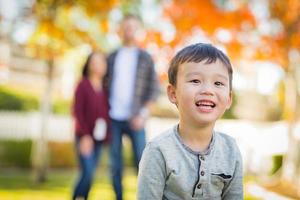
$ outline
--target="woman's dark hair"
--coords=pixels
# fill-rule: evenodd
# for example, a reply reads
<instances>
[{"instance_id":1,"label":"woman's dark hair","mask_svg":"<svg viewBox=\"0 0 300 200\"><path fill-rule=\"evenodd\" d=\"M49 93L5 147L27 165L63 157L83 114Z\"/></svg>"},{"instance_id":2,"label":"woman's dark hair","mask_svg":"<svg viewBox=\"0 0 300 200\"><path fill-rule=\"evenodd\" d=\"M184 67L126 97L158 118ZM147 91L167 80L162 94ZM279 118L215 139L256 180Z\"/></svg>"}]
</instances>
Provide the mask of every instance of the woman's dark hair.
<instances>
[{"instance_id":1,"label":"woman's dark hair","mask_svg":"<svg viewBox=\"0 0 300 200\"><path fill-rule=\"evenodd\" d=\"M92 54L91 52L87 58L82 70L82 77L83 77L87 78L89 74L89 66L91 59L94 54L94 52L92 52Z\"/></svg>"},{"instance_id":2,"label":"woman's dark hair","mask_svg":"<svg viewBox=\"0 0 300 200\"><path fill-rule=\"evenodd\" d=\"M86 61L84 65L83 64L82 75L83 78L87 78L89 75L89 67L92 57L96 54L100 54L104 56L105 56L103 52L99 51L93 51L93 52L88 55L90 56L88 56Z\"/></svg>"}]
</instances>

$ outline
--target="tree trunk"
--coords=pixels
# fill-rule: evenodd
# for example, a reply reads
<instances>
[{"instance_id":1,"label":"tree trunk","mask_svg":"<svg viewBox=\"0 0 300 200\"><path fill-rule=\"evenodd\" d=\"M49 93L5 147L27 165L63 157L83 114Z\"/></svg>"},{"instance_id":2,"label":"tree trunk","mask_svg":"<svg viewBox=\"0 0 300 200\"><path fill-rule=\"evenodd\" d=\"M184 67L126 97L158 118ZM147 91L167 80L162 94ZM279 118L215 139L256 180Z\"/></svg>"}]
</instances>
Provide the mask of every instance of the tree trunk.
<instances>
[{"instance_id":1,"label":"tree trunk","mask_svg":"<svg viewBox=\"0 0 300 200\"><path fill-rule=\"evenodd\" d=\"M53 79L54 63L53 60L49 61L48 62L48 69L46 79L46 86L41 102L41 108L40 106L41 112L41 119L40 134L36 140L34 141L33 148L33 159L34 175L35 181L39 182L43 182L45 181L47 176L48 160L48 144L47 139L48 121L51 111L51 97L53 81Z\"/></svg>"},{"instance_id":2,"label":"tree trunk","mask_svg":"<svg viewBox=\"0 0 300 200\"><path fill-rule=\"evenodd\" d=\"M299 148L300 142L295 135L295 128L297 120L298 98L297 82L296 71L292 70L287 73L287 77L285 81L285 96L284 115L287 120L288 124L288 149L284 159L283 165L282 176L283 181L288 181L292 183L297 187L300 188L299 177L299 163L300 153Z\"/></svg>"}]
</instances>

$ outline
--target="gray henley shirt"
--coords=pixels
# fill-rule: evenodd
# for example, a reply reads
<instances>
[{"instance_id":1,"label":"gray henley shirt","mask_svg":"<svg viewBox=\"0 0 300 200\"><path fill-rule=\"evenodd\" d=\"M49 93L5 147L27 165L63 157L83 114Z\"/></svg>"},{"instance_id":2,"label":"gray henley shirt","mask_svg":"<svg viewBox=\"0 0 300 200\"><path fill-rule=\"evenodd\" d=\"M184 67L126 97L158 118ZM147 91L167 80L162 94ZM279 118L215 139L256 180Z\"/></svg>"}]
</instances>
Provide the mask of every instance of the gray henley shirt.
<instances>
[{"instance_id":1,"label":"gray henley shirt","mask_svg":"<svg viewBox=\"0 0 300 200\"><path fill-rule=\"evenodd\" d=\"M222 133L214 132L209 148L204 152L195 152L183 143L178 133L178 125L159 136L148 143L145 149L139 166L137 200L230 200L243 200L243 187L242 158L240 152L234 139L231 137Z\"/></svg>"}]
</instances>

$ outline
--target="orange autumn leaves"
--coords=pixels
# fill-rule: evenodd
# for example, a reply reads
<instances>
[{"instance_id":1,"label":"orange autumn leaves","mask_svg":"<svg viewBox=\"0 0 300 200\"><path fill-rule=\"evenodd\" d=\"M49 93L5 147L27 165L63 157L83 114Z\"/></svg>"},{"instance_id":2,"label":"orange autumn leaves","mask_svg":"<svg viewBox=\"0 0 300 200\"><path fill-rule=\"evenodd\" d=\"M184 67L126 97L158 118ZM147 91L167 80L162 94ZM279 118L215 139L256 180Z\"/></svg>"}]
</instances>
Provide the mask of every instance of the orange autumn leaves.
<instances>
[{"instance_id":1,"label":"orange autumn leaves","mask_svg":"<svg viewBox=\"0 0 300 200\"><path fill-rule=\"evenodd\" d=\"M300 51L300 0L288 0L284 1L276 0L270 0L269 5L269 9L271 17L275 21L280 22L280 28L277 34L267 37L262 38L262 42L261 46L265 48L258 49L257 54L258 56L267 59L271 59L279 63L286 71L291 66L289 58L289 54L291 50L295 50Z\"/></svg>"},{"instance_id":2,"label":"orange autumn leaves","mask_svg":"<svg viewBox=\"0 0 300 200\"><path fill-rule=\"evenodd\" d=\"M64 52L70 48L83 43L89 43L94 49L99 47L99 40L108 30L108 12L114 7L118 0L97 1L93 0L62 1L56 0L41 0L36 2L33 8L33 14L38 23L36 29L28 41L27 46L27 53L32 56L48 60L63 55Z\"/></svg>"},{"instance_id":3,"label":"orange autumn leaves","mask_svg":"<svg viewBox=\"0 0 300 200\"><path fill-rule=\"evenodd\" d=\"M288 54L291 49L295 49L300 50L300 0L288 0L284 1L278 0L269 0L268 3L270 16L269 21L277 21L281 27L276 34L270 35L260 35L257 44L245 43L241 42L238 38L239 33L250 31L255 31L257 25L254 15L250 9L250 3L245 1L239 4L237 8L232 10L227 10L217 5L217 1L199 0L191 0L187 1L179 0L173 0L165 8L165 16L171 19L176 28L176 37L171 45L178 43L185 38L190 36L193 29L199 27L214 41L216 40L214 34L217 29L222 28L230 31L232 38L230 42L225 45L231 57L236 58L241 58L243 48L247 49L252 48L252 55L246 59L255 59L272 60L278 63L285 68L289 65ZM222 1L218 3L222 5ZM223 5L227 2L223 1Z\"/></svg>"},{"instance_id":4,"label":"orange autumn leaves","mask_svg":"<svg viewBox=\"0 0 300 200\"><path fill-rule=\"evenodd\" d=\"M160 31L154 30L149 30L140 45L145 47L151 43L161 47L167 46L173 48L187 40L193 33L197 29L201 29L213 42L222 43L216 36L216 32L221 29L228 31L232 37L224 44L230 56L234 59L243 57L243 51L246 49L252 49L251 55L247 54L247 59L270 59L276 61L286 68L287 64L288 51L292 48L299 49L300 45L300 0L268 0L269 4L270 20L277 20L283 28L274 35L260 35L255 44L251 42L242 42L240 36L241 33L247 36L248 32L255 31L257 24L256 19L250 8L249 1L233 1L238 3L234 9L227 9L226 5L229 1L215 0L180 0L166 1L162 0L157 2L162 6L163 12L162 18L169 20L174 26L176 30L174 38L167 41L163 39L163 35ZM29 43L32 46L38 46L36 53L42 54L44 52L51 52L54 56L63 52L66 48L74 46L82 42L90 43L93 48L99 47L99 35L97 35L74 25L70 18L74 9L81 9L86 15L88 20L96 20L97 24L98 32L103 35L109 33L109 14L111 10L122 3L123 1L117 0L98 1L94 0L58 1L60 0L38 0L33 12L39 20L39 25ZM131 4L137 3L132 0ZM130 4L130 1L124 1Z\"/></svg>"},{"instance_id":5,"label":"orange autumn leaves","mask_svg":"<svg viewBox=\"0 0 300 200\"><path fill-rule=\"evenodd\" d=\"M209 34L213 34L215 30L219 28L232 29L240 29L242 24L246 22L253 25L255 23L252 15L247 7L243 6L237 10L233 11L226 11L219 9L213 1L201 0L192 0L186 1L178 0L174 0L171 4L167 5L165 9L165 15L171 18L176 28L182 32L189 32L193 26L199 26Z\"/></svg>"},{"instance_id":6,"label":"orange autumn leaves","mask_svg":"<svg viewBox=\"0 0 300 200\"><path fill-rule=\"evenodd\" d=\"M162 18L169 20L174 26L176 30L174 39L173 37L171 41L164 41L162 33L156 30L148 31L146 39L144 42L143 47L150 43L154 43L161 47L168 46L173 48L178 45L182 45L192 37L195 36L195 32L199 30L203 31L204 36L210 38L214 42L220 42L216 36L218 31L225 30L230 34L230 40L225 43L227 50L231 57L236 58L241 57L241 50L244 44L241 43L238 38L238 34L243 31L253 28L256 24L255 19L248 6L246 3L240 4L238 8L234 10L227 10L217 6L216 1L210 0L191 0L187 1L181 0L174 0L172 1L162 1L163 10L163 14Z\"/></svg>"}]
</instances>

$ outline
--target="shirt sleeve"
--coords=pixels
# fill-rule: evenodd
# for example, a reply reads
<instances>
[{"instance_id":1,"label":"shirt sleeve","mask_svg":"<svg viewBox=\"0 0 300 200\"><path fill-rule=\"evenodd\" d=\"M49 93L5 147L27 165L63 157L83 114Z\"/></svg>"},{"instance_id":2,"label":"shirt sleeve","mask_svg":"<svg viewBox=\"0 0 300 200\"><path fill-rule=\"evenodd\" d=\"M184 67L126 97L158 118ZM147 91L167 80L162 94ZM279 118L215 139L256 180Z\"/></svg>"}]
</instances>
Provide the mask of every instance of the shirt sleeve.
<instances>
[{"instance_id":1,"label":"shirt sleeve","mask_svg":"<svg viewBox=\"0 0 300 200\"><path fill-rule=\"evenodd\" d=\"M84 116L85 97L85 89L83 86L82 82L81 82L76 89L75 93L74 102L74 115L77 123L79 124L80 130L79 134L80 136L89 134L89 131L87 123Z\"/></svg>"},{"instance_id":2,"label":"shirt sleeve","mask_svg":"<svg viewBox=\"0 0 300 200\"><path fill-rule=\"evenodd\" d=\"M242 156L236 144L237 153L236 154L237 156L235 169L232 180L226 185L224 191L222 195L222 199L225 200L243 200L243 171Z\"/></svg>"},{"instance_id":3,"label":"shirt sleeve","mask_svg":"<svg viewBox=\"0 0 300 200\"><path fill-rule=\"evenodd\" d=\"M139 165L138 181L137 198L139 200L161 200L163 197L163 193L165 185L166 177L166 171L165 162L163 156L161 152L158 148L152 147L152 144L148 144L145 149Z\"/></svg>"}]
</instances>

